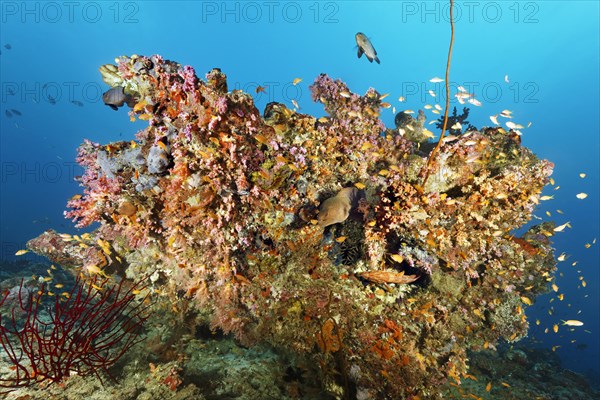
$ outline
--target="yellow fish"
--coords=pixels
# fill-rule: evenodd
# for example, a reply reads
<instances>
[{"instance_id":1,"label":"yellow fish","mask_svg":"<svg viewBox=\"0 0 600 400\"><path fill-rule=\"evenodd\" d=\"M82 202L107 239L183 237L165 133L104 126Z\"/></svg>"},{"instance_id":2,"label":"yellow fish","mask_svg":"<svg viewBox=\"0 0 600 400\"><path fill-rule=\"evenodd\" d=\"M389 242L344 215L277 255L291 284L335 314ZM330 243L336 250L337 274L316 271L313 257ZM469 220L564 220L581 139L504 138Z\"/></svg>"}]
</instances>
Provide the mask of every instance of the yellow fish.
<instances>
[{"instance_id":1,"label":"yellow fish","mask_svg":"<svg viewBox=\"0 0 600 400\"><path fill-rule=\"evenodd\" d=\"M571 228L570 222L568 222L566 223L561 225L555 228L554 229L555 232L562 232L566 227Z\"/></svg>"},{"instance_id":2,"label":"yellow fish","mask_svg":"<svg viewBox=\"0 0 600 400\"><path fill-rule=\"evenodd\" d=\"M393 260L398 263L402 263L404 259L403 256L402 256L398 254L391 254L390 257Z\"/></svg>"},{"instance_id":3,"label":"yellow fish","mask_svg":"<svg viewBox=\"0 0 600 400\"><path fill-rule=\"evenodd\" d=\"M563 325L574 326L582 326L585 324L581 321L577 320L563 320Z\"/></svg>"},{"instance_id":4,"label":"yellow fish","mask_svg":"<svg viewBox=\"0 0 600 400\"><path fill-rule=\"evenodd\" d=\"M106 278L108 278L108 277L101 268L96 265L89 265L84 268L88 271L89 274L97 274L102 276Z\"/></svg>"},{"instance_id":5,"label":"yellow fish","mask_svg":"<svg viewBox=\"0 0 600 400\"><path fill-rule=\"evenodd\" d=\"M527 305L530 306L533 304L531 300L528 297L522 296L521 299L522 302Z\"/></svg>"},{"instance_id":6,"label":"yellow fish","mask_svg":"<svg viewBox=\"0 0 600 400\"><path fill-rule=\"evenodd\" d=\"M29 252L29 250L25 249L20 249L22 250L18 250L15 254L15 256L20 256L25 254Z\"/></svg>"}]
</instances>

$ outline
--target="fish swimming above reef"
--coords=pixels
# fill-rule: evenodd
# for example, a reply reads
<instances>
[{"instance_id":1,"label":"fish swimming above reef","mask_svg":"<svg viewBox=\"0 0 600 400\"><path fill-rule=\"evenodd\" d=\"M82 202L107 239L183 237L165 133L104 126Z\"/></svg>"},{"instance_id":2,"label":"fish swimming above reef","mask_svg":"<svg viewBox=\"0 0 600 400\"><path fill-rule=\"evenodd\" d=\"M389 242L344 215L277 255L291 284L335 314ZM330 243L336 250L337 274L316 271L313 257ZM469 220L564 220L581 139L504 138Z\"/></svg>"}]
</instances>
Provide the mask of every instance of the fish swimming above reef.
<instances>
[{"instance_id":1,"label":"fish swimming above reef","mask_svg":"<svg viewBox=\"0 0 600 400\"><path fill-rule=\"evenodd\" d=\"M125 93L123 86L118 86L112 88L106 92L102 96L104 103L114 110L117 111L119 107L123 106L126 102L129 107L134 107L136 102L134 97L132 95Z\"/></svg>"},{"instance_id":2,"label":"fish swimming above reef","mask_svg":"<svg viewBox=\"0 0 600 400\"><path fill-rule=\"evenodd\" d=\"M359 59L362 55L364 53L368 60L372 63L374 59L380 65L380 61L377 55L377 53L372 44L365 34L358 32L355 36L356 41L358 48L358 57Z\"/></svg>"},{"instance_id":3,"label":"fish swimming above reef","mask_svg":"<svg viewBox=\"0 0 600 400\"><path fill-rule=\"evenodd\" d=\"M572 326L583 326L584 324L584 323L578 320L565 320L567 321L562 321L563 323L563 325Z\"/></svg>"}]
</instances>

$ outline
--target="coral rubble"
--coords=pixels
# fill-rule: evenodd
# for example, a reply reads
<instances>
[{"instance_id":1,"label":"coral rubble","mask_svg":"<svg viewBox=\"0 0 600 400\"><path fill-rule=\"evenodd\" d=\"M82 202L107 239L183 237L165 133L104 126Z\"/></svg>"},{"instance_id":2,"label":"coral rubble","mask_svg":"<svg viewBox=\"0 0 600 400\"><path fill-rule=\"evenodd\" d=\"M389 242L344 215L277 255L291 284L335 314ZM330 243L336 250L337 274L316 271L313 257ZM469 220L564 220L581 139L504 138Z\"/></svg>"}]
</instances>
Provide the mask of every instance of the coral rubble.
<instances>
[{"instance_id":1,"label":"coral rubble","mask_svg":"<svg viewBox=\"0 0 600 400\"><path fill-rule=\"evenodd\" d=\"M264 342L319 364L323 374L323 389L336 398L440 399L440 384L449 381L459 382L467 373L467 350L493 347L499 340L516 341L526 335L528 325L523 308L544 291L555 266L549 240L553 226L539 226L519 238L514 232L528 222L553 168L521 145L517 134L498 128L471 129L442 146L426 185L419 181L419 172L428 160L419 143L424 139L388 130L380 120L381 96L373 88L362 95L351 93L344 83L321 74L311 87L312 99L322 103L329 116L318 118L293 111L278 103L270 103L261 117L250 95L239 90L227 91L226 76L215 68L200 80L193 69L156 56L121 57L100 69L106 83L136 100L129 115L149 122L134 140L103 145L87 141L80 147L78 160L86 171L81 181L85 193L69 201L67 215L81 227L100 223L92 235L101 245L89 247L100 259L98 268L108 266L134 280L144 276L175 312L197 313L199 321L234 335L244 346ZM32 242L29 248L58 259L61 254L73 267L98 272L79 252L59 252L60 240L55 249ZM344 206L337 218L323 215L336 204Z\"/></svg>"}]
</instances>

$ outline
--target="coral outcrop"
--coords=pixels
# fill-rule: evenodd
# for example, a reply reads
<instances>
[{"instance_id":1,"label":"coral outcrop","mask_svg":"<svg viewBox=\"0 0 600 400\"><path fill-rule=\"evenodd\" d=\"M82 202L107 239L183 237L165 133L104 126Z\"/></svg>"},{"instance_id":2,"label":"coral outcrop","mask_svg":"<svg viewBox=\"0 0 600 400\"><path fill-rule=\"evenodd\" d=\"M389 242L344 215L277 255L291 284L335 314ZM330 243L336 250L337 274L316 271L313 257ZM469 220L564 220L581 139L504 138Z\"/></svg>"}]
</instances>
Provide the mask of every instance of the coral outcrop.
<instances>
[{"instance_id":1,"label":"coral outcrop","mask_svg":"<svg viewBox=\"0 0 600 400\"><path fill-rule=\"evenodd\" d=\"M250 95L238 90L228 91L225 74L215 68L200 80L193 69L156 56L121 57L101 69L105 82L136 99L129 116L149 122L134 140L103 145L87 141L80 147L78 160L86 171L81 180L84 194L69 201L67 215L81 227L99 223L91 237L105 244L91 246L115 272L136 280L142 277L178 312L197 316L198 322L231 334L248 347L262 341L320 365L324 389L336 398L440 399L440 384L450 380L458 382L468 373L467 350L493 347L499 340L516 341L526 335L528 323L523 309L545 290L555 266L549 239L553 227L539 227L520 237L514 233L528 222L552 170L552 163L539 159L519 142L517 133L493 127L461 133L442 147L425 186L418 179L428 158L417 141L386 128L379 118L383 95L371 88L363 95L352 93L344 83L321 74L310 87L313 99L323 105L328 115L320 118L298 113L279 103L270 103L261 116ZM339 191L352 193L340 218L324 222L323 211ZM66 256L76 270L86 265L79 253ZM31 243L32 250L59 259L54 250ZM93 274L98 270L87 264L87 272Z\"/></svg>"}]
</instances>

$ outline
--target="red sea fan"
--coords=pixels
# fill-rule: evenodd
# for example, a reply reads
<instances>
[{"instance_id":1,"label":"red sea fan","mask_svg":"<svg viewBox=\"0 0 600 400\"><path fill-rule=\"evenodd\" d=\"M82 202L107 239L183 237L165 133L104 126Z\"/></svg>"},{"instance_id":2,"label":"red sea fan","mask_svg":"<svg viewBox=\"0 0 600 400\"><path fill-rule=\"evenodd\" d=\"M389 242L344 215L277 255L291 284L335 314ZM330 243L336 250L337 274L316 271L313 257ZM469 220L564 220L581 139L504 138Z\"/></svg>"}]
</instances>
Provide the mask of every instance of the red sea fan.
<instances>
[{"instance_id":1,"label":"red sea fan","mask_svg":"<svg viewBox=\"0 0 600 400\"><path fill-rule=\"evenodd\" d=\"M112 377L108 370L132 346L141 340L142 325L147 318L148 302L145 298L141 301L136 300L135 293L141 289L135 285L126 288L123 281L117 284L111 283L107 280L84 282L77 278L74 288L68 293L57 296L53 306L46 309L41 299L49 294L43 288L33 296L21 283L16 303L12 308L10 319L4 313L0 315L0 343L12 364L11 368L14 372L10 377L0 377L0 393L27 386L42 382L56 383L73 374L85 376L95 374L101 381L100 370ZM8 293L0 301L1 308L7 300Z\"/></svg>"}]
</instances>

